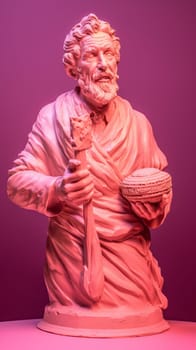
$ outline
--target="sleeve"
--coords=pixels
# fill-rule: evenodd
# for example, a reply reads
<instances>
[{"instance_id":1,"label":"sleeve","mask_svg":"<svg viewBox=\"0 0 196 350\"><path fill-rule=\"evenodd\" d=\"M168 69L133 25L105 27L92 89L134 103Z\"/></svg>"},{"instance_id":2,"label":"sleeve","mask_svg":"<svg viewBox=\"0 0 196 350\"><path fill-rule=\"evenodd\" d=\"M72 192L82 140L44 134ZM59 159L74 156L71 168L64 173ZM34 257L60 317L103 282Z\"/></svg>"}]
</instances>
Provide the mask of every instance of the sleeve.
<instances>
[{"instance_id":1,"label":"sleeve","mask_svg":"<svg viewBox=\"0 0 196 350\"><path fill-rule=\"evenodd\" d=\"M151 124L148 120L141 112L135 111L137 118L138 124L138 135L140 135L140 147L139 158L140 168L151 167L156 168L161 170L165 169L168 164L166 157L159 147L154 136ZM132 208L138 217L142 218L144 223L150 228L155 228L161 225L164 221L170 209L172 198L172 189L169 194L164 196L158 203L152 203L148 202L146 203L142 203L132 204Z\"/></svg>"},{"instance_id":2,"label":"sleeve","mask_svg":"<svg viewBox=\"0 0 196 350\"><path fill-rule=\"evenodd\" d=\"M165 155L161 150L158 145L155 138L152 127L149 121L144 114L141 113L137 111L135 111L137 118L138 135L140 146L140 150L139 155L140 161L139 161L141 169L142 168L149 167L153 167L162 170L167 167L168 164L167 159Z\"/></svg>"},{"instance_id":3,"label":"sleeve","mask_svg":"<svg viewBox=\"0 0 196 350\"><path fill-rule=\"evenodd\" d=\"M18 157L14 162L14 167L8 171L7 196L16 204L24 208L37 211L48 216L56 216L61 209L60 203L56 203L53 209L49 209L48 206L54 194L54 185L56 178L64 173L63 164L59 163L57 152L58 147L53 124L53 110L52 105L48 105L41 110L33 127L24 150L20 153Z\"/></svg>"}]
</instances>

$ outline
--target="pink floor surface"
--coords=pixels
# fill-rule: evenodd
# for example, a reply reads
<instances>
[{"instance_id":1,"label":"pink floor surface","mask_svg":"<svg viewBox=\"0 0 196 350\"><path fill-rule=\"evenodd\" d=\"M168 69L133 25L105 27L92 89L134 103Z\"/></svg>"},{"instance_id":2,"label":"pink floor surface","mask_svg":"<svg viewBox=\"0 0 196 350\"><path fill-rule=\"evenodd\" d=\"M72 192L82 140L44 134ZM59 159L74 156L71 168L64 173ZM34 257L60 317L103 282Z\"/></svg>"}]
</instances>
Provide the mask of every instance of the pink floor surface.
<instances>
[{"instance_id":1,"label":"pink floor surface","mask_svg":"<svg viewBox=\"0 0 196 350\"><path fill-rule=\"evenodd\" d=\"M99 350L126 350L130 349L137 350L171 350L196 350L196 323L190 322L170 321L170 329L163 333L157 335L141 337L113 338L113 339L70 337L52 334L44 332L36 328L36 325L39 320L26 320L22 321L0 322L0 350L20 350L65 350Z\"/></svg>"}]
</instances>

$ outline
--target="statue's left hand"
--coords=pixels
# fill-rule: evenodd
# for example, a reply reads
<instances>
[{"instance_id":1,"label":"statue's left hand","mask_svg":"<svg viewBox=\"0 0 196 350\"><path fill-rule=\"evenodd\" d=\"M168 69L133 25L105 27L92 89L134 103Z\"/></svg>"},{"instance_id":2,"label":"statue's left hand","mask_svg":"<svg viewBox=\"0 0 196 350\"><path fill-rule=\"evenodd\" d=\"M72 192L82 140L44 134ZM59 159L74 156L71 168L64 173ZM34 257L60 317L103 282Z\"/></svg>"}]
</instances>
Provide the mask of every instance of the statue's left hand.
<instances>
[{"instance_id":1,"label":"statue's left hand","mask_svg":"<svg viewBox=\"0 0 196 350\"><path fill-rule=\"evenodd\" d=\"M131 206L136 215L142 219L150 228L155 228L162 224L165 218L169 212L170 210L172 198L172 190L167 194L163 194L161 199L160 201L155 203L145 202L133 202L132 201Z\"/></svg>"}]
</instances>

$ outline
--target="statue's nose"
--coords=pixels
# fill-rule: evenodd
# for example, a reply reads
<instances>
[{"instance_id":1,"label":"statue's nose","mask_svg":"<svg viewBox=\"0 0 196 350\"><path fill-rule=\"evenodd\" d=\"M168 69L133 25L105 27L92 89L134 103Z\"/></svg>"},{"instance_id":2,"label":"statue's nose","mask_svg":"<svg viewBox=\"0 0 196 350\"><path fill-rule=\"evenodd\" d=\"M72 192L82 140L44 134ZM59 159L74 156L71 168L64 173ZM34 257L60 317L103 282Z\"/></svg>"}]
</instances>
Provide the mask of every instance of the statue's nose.
<instances>
[{"instance_id":1,"label":"statue's nose","mask_svg":"<svg viewBox=\"0 0 196 350\"><path fill-rule=\"evenodd\" d=\"M105 57L103 53L100 53L98 59L98 63L97 65L100 70L105 70L107 66L106 58Z\"/></svg>"}]
</instances>

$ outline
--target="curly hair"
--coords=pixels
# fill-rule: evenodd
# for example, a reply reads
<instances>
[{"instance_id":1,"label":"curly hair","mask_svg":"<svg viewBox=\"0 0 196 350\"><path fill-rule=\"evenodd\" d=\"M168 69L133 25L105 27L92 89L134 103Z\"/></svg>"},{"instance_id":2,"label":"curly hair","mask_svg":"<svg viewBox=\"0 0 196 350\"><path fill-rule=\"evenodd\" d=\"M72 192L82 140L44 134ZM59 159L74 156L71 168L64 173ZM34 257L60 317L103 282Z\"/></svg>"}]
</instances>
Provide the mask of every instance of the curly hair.
<instances>
[{"instance_id":1,"label":"curly hair","mask_svg":"<svg viewBox=\"0 0 196 350\"><path fill-rule=\"evenodd\" d=\"M80 56L80 42L85 36L90 35L99 32L104 32L110 35L113 41L114 45L116 60L118 64L120 57L120 43L119 39L115 34L115 30L111 28L109 23L101 20L94 14L90 14L87 16L83 17L81 21L73 27L68 35L66 36L63 47L64 52L63 57L63 63L65 67L67 73L70 77L77 78L77 61Z\"/></svg>"}]
</instances>

